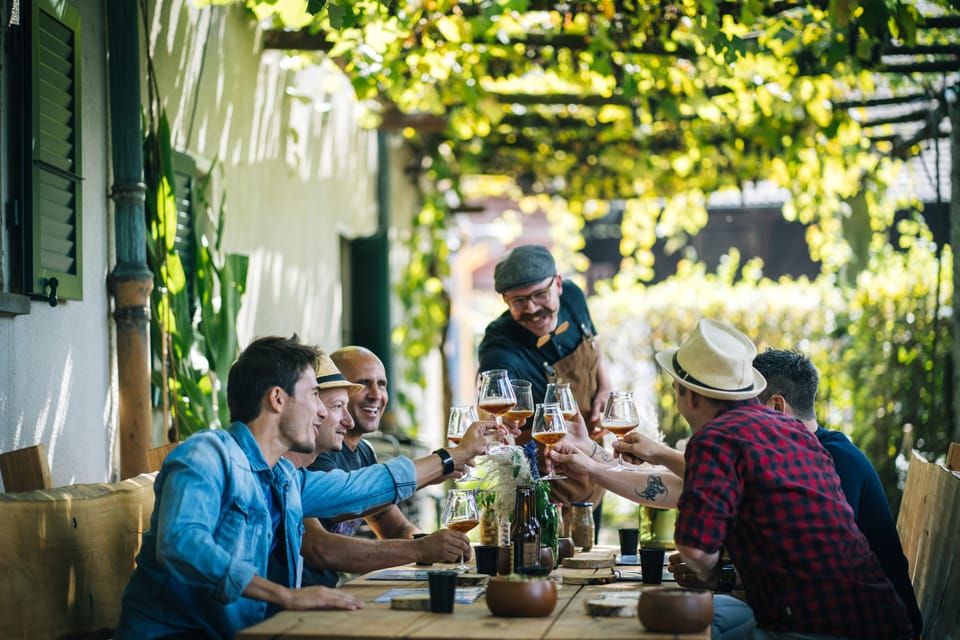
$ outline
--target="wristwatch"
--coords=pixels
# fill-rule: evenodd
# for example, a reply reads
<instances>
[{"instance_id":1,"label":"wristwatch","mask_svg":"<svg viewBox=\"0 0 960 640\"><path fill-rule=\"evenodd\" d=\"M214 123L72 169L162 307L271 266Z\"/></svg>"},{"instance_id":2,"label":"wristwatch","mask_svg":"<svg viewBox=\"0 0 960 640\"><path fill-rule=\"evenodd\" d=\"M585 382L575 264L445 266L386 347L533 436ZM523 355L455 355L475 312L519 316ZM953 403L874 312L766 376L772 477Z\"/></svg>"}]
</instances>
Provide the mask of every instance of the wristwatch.
<instances>
[{"instance_id":1,"label":"wristwatch","mask_svg":"<svg viewBox=\"0 0 960 640\"><path fill-rule=\"evenodd\" d=\"M447 450L443 448L439 448L432 452L440 457L443 467L443 475L446 476L451 475L455 470L455 465L454 460Z\"/></svg>"},{"instance_id":2,"label":"wristwatch","mask_svg":"<svg viewBox=\"0 0 960 640\"><path fill-rule=\"evenodd\" d=\"M730 592L736 587L737 577L735 566L731 564L725 564L720 567L719 580L717 591Z\"/></svg>"}]
</instances>

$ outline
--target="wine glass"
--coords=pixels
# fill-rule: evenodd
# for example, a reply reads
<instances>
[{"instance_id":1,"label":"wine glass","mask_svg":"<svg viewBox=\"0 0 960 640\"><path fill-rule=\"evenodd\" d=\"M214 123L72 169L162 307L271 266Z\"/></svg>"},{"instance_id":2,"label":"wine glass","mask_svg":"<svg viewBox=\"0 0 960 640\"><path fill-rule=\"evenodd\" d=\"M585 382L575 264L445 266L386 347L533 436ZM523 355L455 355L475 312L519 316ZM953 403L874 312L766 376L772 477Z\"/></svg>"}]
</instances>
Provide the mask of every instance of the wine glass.
<instances>
[{"instance_id":1,"label":"wine glass","mask_svg":"<svg viewBox=\"0 0 960 640\"><path fill-rule=\"evenodd\" d=\"M516 397L508 376L507 370L502 369L482 371L478 405L480 409L494 415L499 437L502 426L502 415L514 407L516 403Z\"/></svg>"},{"instance_id":2,"label":"wine glass","mask_svg":"<svg viewBox=\"0 0 960 640\"><path fill-rule=\"evenodd\" d=\"M479 523L479 514L473 490L449 489L445 501L442 514L442 523L446 528L465 533L476 527ZM466 572L469 568L464 561L462 553L456 570Z\"/></svg>"},{"instance_id":3,"label":"wine glass","mask_svg":"<svg viewBox=\"0 0 960 640\"><path fill-rule=\"evenodd\" d=\"M606 402L601 422L602 426L613 433L620 441L630 431L639 425L639 415L630 392L622 391L611 391ZM607 470L615 472L629 470L629 467L623 464L622 455L617 451L617 464Z\"/></svg>"},{"instance_id":4,"label":"wine glass","mask_svg":"<svg viewBox=\"0 0 960 640\"><path fill-rule=\"evenodd\" d=\"M473 405L460 405L451 407L447 427L447 439L453 444L458 446L464 434L471 425L478 420L477 411ZM467 474L455 480L456 484L476 483L481 479L474 475L472 468L468 466Z\"/></svg>"},{"instance_id":5,"label":"wine glass","mask_svg":"<svg viewBox=\"0 0 960 640\"><path fill-rule=\"evenodd\" d=\"M562 414L565 420L572 420L575 416L578 410L578 406L571 389L569 383L561 383L548 383L545 394L544 403L558 403Z\"/></svg>"},{"instance_id":6,"label":"wine glass","mask_svg":"<svg viewBox=\"0 0 960 640\"><path fill-rule=\"evenodd\" d=\"M562 415L560 405L556 403L545 403L537 406L537 412L533 421L532 434L533 439L545 446L546 450L544 456L548 473L540 478L543 480L567 479L565 475L553 473L550 453L554 445L567 435L566 423Z\"/></svg>"},{"instance_id":7,"label":"wine glass","mask_svg":"<svg viewBox=\"0 0 960 640\"><path fill-rule=\"evenodd\" d=\"M531 382L524 380L510 380L516 399L516 403L513 408L506 412L504 416L511 420L518 423L522 420L526 420L532 417L534 411L534 407Z\"/></svg>"}]
</instances>

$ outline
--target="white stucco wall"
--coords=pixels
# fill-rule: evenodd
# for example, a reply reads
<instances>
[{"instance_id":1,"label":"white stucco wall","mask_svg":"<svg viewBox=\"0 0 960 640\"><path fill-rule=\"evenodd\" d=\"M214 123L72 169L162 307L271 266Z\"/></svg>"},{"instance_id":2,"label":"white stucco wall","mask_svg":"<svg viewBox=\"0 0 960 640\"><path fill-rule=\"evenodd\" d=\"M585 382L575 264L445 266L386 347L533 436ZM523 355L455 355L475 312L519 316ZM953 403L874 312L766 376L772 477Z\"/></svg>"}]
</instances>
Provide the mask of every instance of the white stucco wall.
<instances>
[{"instance_id":1,"label":"white stucco wall","mask_svg":"<svg viewBox=\"0 0 960 640\"><path fill-rule=\"evenodd\" d=\"M359 127L360 110L347 80L335 66L303 66L279 52L261 50L260 33L241 6L210 6L200 10L190 2L159 0L149 3L148 35L162 103L170 119L175 147L191 154L202 168L217 164L215 195L225 195L227 216L224 249L250 256L247 294L240 320L241 345L258 335L296 333L330 350L340 346L342 309L340 238L363 236L376 231L376 132ZM0 316L0 453L42 442L47 446L55 485L113 480L116 473L116 379L111 309L106 280L114 264L112 203L107 198L111 186L104 3L71 0L83 19L84 301L65 302L54 310L42 302L32 302L29 316ZM391 201L400 220L408 220L417 207L416 191L400 170L405 164L402 145L391 144ZM142 89L145 103L149 88L144 75Z\"/></svg>"},{"instance_id":2,"label":"white stucco wall","mask_svg":"<svg viewBox=\"0 0 960 640\"><path fill-rule=\"evenodd\" d=\"M339 346L341 333L340 236L365 236L376 230L376 133L358 127L359 108L347 79L334 65L307 65L278 51L261 51L260 33L243 8L214 6L197 9L188 3L157 3L161 8L152 19L151 38L162 100L169 115L175 146L202 160L222 163L221 193L226 197L227 220L223 248L250 256L248 287L239 323L241 345L260 335L295 333L330 350ZM174 30L178 38L167 37Z\"/></svg>"},{"instance_id":3,"label":"white stucco wall","mask_svg":"<svg viewBox=\"0 0 960 640\"><path fill-rule=\"evenodd\" d=\"M112 480L116 402L111 383L112 323L105 280L113 261L108 257L112 243L113 218L107 197L109 183L107 142L104 37L98 26L104 22L102 2L70 2L81 15L82 44L83 156L83 301L64 301L54 309L42 301L32 301L29 315L0 316L0 452L42 443L46 445L54 484L61 485L79 482L99 482Z\"/></svg>"}]
</instances>

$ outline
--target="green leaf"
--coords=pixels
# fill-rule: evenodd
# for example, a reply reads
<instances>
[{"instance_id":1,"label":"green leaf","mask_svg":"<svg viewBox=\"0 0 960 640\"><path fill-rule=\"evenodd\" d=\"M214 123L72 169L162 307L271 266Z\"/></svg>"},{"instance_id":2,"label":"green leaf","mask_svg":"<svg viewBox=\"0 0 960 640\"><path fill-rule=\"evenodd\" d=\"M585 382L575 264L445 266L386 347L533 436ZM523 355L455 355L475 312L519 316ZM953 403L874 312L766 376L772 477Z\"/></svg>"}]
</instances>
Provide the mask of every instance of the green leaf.
<instances>
[{"instance_id":1,"label":"green leaf","mask_svg":"<svg viewBox=\"0 0 960 640\"><path fill-rule=\"evenodd\" d=\"M320 12L324 7L327 3L327 0L308 0L307 5L307 12L314 15Z\"/></svg>"}]
</instances>

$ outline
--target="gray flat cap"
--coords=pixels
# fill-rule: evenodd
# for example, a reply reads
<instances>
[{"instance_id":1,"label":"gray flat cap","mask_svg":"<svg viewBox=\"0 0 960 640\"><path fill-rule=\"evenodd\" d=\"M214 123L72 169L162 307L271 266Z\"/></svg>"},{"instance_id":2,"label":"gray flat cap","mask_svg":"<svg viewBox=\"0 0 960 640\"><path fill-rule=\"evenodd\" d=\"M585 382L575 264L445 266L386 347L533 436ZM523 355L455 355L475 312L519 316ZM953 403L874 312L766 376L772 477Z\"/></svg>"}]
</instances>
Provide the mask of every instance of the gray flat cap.
<instances>
[{"instance_id":1,"label":"gray flat cap","mask_svg":"<svg viewBox=\"0 0 960 640\"><path fill-rule=\"evenodd\" d=\"M510 290L535 283L557 274L557 268L553 257L548 249L541 245L528 244L518 246L502 256L495 267L494 278L495 289L497 293L503 293Z\"/></svg>"}]
</instances>

